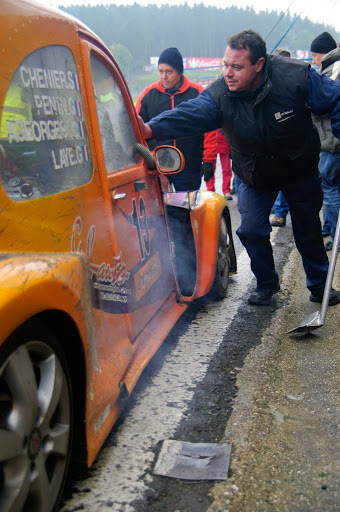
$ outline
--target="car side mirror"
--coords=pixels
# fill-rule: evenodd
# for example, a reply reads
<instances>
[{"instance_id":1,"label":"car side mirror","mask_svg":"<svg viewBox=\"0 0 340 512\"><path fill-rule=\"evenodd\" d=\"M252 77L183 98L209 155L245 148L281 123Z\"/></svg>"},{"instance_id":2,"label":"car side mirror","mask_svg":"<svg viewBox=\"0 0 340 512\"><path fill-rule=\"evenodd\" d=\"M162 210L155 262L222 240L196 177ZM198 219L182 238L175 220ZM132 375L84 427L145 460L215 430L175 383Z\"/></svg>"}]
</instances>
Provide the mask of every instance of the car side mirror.
<instances>
[{"instance_id":1,"label":"car side mirror","mask_svg":"<svg viewBox=\"0 0 340 512\"><path fill-rule=\"evenodd\" d=\"M157 166L159 171L163 174L173 174L181 172L184 168L185 162L183 154L176 148L172 146L167 146L158 146L155 150L155 154Z\"/></svg>"}]
</instances>

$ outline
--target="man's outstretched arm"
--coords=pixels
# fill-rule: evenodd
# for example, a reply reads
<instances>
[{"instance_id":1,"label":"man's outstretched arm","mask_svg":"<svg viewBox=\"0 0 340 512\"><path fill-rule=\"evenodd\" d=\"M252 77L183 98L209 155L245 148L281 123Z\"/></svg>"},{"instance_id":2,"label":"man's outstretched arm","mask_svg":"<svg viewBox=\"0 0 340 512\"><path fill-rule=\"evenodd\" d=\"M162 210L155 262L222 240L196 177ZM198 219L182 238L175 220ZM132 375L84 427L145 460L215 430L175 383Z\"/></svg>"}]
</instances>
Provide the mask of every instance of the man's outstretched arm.
<instances>
[{"instance_id":1,"label":"man's outstretched arm","mask_svg":"<svg viewBox=\"0 0 340 512\"><path fill-rule=\"evenodd\" d=\"M143 121L142 117L138 115L138 120L140 128L146 140L152 138L152 130L150 126Z\"/></svg>"},{"instance_id":2,"label":"man's outstretched arm","mask_svg":"<svg viewBox=\"0 0 340 512\"><path fill-rule=\"evenodd\" d=\"M186 102L181 103L175 108L161 113L146 124L140 120L139 121L142 132L147 139L152 137L158 140L176 139L179 137L185 137L198 135L215 130L221 127L221 114L215 102L207 91L203 91L199 96Z\"/></svg>"}]
</instances>

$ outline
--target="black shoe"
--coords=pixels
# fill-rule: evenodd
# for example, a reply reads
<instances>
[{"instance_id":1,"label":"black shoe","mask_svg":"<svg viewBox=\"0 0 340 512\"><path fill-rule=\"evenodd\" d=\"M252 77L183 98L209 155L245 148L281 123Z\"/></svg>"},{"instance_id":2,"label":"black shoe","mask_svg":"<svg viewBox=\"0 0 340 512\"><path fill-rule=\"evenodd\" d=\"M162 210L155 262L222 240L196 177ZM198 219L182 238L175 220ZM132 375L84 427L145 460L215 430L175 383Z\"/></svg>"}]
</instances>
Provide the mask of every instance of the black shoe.
<instances>
[{"instance_id":1,"label":"black shoe","mask_svg":"<svg viewBox=\"0 0 340 512\"><path fill-rule=\"evenodd\" d=\"M326 251L331 251L333 248L333 243L332 241L328 241L324 246Z\"/></svg>"},{"instance_id":2,"label":"black shoe","mask_svg":"<svg viewBox=\"0 0 340 512\"><path fill-rule=\"evenodd\" d=\"M335 290L331 289L329 297L329 300L328 305L331 306L340 303L340 291ZM311 293L309 300L313 302L322 303L323 295L323 293Z\"/></svg>"},{"instance_id":3,"label":"black shoe","mask_svg":"<svg viewBox=\"0 0 340 512\"><path fill-rule=\"evenodd\" d=\"M273 288L267 289L257 289L253 292L251 294L248 300L248 303L252 305L263 306L269 305L271 301L271 297L275 294L280 290L280 287L278 283L277 286Z\"/></svg>"}]
</instances>

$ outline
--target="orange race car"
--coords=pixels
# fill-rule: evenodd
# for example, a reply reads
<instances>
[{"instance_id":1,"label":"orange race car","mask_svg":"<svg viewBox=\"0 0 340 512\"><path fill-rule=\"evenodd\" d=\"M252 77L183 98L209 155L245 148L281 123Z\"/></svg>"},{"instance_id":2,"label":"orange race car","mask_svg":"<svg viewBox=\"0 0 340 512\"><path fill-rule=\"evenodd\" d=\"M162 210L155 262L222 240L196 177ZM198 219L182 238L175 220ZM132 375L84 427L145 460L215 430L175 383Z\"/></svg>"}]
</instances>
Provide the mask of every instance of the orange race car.
<instances>
[{"instance_id":1,"label":"orange race car","mask_svg":"<svg viewBox=\"0 0 340 512\"><path fill-rule=\"evenodd\" d=\"M143 369L191 301L206 294L216 299L225 297L230 273L237 272L228 204L219 194L203 191L174 194L166 178L166 173L179 172L183 167L183 157L176 148L159 147L151 154L140 132L132 100L124 78L109 50L85 25L62 13L25 0L2 0L0 19L1 48L0 75L0 411L0 510L46 512L57 509L71 455L79 456L91 465Z\"/></svg>"}]
</instances>

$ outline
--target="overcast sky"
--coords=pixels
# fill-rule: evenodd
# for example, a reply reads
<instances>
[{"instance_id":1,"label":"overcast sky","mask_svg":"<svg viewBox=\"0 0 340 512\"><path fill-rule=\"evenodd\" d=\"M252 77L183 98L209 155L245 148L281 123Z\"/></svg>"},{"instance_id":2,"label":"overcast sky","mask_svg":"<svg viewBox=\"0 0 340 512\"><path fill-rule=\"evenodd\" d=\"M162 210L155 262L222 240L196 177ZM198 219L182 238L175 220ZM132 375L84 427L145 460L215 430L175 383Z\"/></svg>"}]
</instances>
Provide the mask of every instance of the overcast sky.
<instances>
[{"instance_id":1,"label":"overcast sky","mask_svg":"<svg viewBox=\"0 0 340 512\"><path fill-rule=\"evenodd\" d=\"M285 12L289 9L291 15L301 15L302 18L306 17L315 22L319 22L331 25L340 33L340 0L235 0L198 0L187 0L187 4L191 6L196 4L203 3L207 6L212 5L220 8L224 8L233 5L240 7L252 6L256 12L263 10ZM100 4L130 5L134 3L145 5L152 3L158 5L163 3L171 5L178 5L186 2L179 0L128 0L124 1L102 0L39 0L41 3L55 7L62 6L89 4L93 5Z\"/></svg>"}]
</instances>

